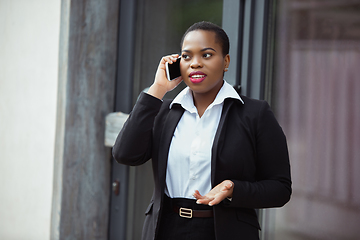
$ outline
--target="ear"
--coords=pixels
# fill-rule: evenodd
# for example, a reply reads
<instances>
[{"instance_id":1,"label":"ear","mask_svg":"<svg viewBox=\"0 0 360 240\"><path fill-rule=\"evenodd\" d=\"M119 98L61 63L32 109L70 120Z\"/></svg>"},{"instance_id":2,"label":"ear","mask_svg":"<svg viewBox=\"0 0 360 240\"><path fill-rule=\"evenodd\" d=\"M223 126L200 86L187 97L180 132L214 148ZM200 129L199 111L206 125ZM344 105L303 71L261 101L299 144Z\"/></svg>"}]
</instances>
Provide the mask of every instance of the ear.
<instances>
[{"instance_id":1,"label":"ear","mask_svg":"<svg viewBox=\"0 0 360 240\"><path fill-rule=\"evenodd\" d=\"M230 62L230 56L228 53L224 58L225 63L224 66L224 70L225 72L229 70L228 69Z\"/></svg>"}]
</instances>

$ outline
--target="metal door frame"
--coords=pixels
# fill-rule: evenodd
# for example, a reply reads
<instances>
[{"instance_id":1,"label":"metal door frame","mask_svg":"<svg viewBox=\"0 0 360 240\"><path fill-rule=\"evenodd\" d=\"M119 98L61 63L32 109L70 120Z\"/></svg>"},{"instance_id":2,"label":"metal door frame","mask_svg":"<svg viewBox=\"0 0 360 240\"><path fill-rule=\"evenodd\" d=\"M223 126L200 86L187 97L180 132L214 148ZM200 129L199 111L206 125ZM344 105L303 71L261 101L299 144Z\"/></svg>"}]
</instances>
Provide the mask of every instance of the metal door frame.
<instances>
[{"instance_id":1,"label":"metal door frame","mask_svg":"<svg viewBox=\"0 0 360 240\"><path fill-rule=\"evenodd\" d=\"M115 97L115 112L129 113L132 109L133 89L133 76L134 50L135 28L136 4L136 0L129 1L120 1L119 16L118 49L116 82ZM129 193L129 167L124 165L118 164L112 157L112 165L111 188L118 188L118 192L116 195L115 191L111 191L110 201L109 226L109 239L126 239L127 229L128 191Z\"/></svg>"}]
</instances>

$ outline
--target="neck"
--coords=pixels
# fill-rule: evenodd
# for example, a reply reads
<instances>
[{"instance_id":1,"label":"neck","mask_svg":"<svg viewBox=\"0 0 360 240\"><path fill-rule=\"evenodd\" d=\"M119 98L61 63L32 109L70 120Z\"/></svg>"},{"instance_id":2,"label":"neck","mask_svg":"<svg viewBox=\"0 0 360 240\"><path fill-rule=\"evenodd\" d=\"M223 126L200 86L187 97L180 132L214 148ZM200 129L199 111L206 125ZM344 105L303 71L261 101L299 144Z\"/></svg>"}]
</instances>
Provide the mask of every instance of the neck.
<instances>
[{"instance_id":1,"label":"neck","mask_svg":"<svg viewBox=\"0 0 360 240\"><path fill-rule=\"evenodd\" d=\"M201 118L207 108L215 99L223 84L223 82L220 83L222 84L216 87L215 87L208 92L204 93L199 93L192 91L193 98L194 100L194 104L197 109L199 115Z\"/></svg>"}]
</instances>

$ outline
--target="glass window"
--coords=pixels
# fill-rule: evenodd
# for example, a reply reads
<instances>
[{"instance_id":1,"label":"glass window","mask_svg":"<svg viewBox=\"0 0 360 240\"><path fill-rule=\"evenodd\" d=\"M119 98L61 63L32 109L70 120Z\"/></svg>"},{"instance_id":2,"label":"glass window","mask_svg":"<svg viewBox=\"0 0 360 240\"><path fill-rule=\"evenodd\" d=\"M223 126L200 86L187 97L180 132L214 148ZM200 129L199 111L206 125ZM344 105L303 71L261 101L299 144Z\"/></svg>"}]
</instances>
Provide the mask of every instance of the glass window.
<instances>
[{"instance_id":1,"label":"glass window","mask_svg":"<svg viewBox=\"0 0 360 240\"><path fill-rule=\"evenodd\" d=\"M133 102L134 104L140 92L149 87L153 83L156 70L162 56L174 53L180 53L180 42L183 34L189 26L198 21L210 21L221 26L222 22L222 12L223 0L174 0L170 1L166 0L137 0L135 40L134 73L134 83ZM129 170L129 204L127 220L127 235L126 239L140 239L141 235L144 218L144 213L150 201L153 189L153 180L151 162L145 164ZM166 95L165 98L172 98L184 88L186 84L183 84L174 90Z\"/></svg>"},{"instance_id":2,"label":"glass window","mask_svg":"<svg viewBox=\"0 0 360 240\"><path fill-rule=\"evenodd\" d=\"M360 205L360 80L360 1L345 0L341 1L305 0L278 0L276 44L275 79L272 97L272 104L278 119L287 135L291 162L293 183L293 193L291 201L281 210L276 210L276 228L273 239L359 239Z\"/></svg>"},{"instance_id":3,"label":"glass window","mask_svg":"<svg viewBox=\"0 0 360 240\"><path fill-rule=\"evenodd\" d=\"M198 21L210 21L221 26L222 22L222 14L223 0L176 0L168 1L162 0L152 1L140 0L138 6L135 53L134 86L134 102L140 92L144 89L150 86L153 82L156 69L162 56L174 53L180 53L180 42L183 34L189 26ZM168 93L164 98L173 98L186 85L182 83L183 84L173 91Z\"/></svg>"}]
</instances>

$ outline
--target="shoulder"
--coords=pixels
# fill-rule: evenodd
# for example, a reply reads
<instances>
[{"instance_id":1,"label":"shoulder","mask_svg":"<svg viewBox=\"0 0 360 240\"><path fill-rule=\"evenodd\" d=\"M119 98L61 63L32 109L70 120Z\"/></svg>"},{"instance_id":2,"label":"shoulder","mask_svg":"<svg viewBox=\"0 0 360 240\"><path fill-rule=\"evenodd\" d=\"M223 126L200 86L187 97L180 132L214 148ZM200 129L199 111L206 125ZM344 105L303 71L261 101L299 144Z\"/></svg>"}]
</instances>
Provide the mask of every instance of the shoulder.
<instances>
[{"instance_id":1,"label":"shoulder","mask_svg":"<svg viewBox=\"0 0 360 240\"><path fill-rule=\"evenodd\" d=\"M173 104L170 108L171 102L172 104L172 99L163 99L162 102L162 104L156 118L156 121L159 122L164 123L169 114L172 115L177 112L183 112L184 110L181 106L180 104Z\"/></svg>"},{"instance_id":2,"label":"shoulder","mask_svg":"<svg viewBox=\"0 0 360 240\"><path fill-rule=\"evenodd\" d=\"M244 102L244 106L251 107L255 107L260 108L267 105L268 107L268 105L267 101L263 100L254 99L249 97L247 97L243 95L241 95L241 99L242 98Z\"/></svg>"},{"instance_id":3,"label":"shoulder","mask_svg":"<svg viewBox=\"0 0 360 240\"><path fill-rule=\"evenodd\" d=\"M234 102L233 106L234 106L233 110L239 112L243 115L249 116L253 116L255 117L261 115L264 111L268 110L272 111L267 101L263 100L254 99L243 95L240 95L240 96L244 103L241 102L234 99L229 99L228 102Z\"/></svg>"}]
</instances>

